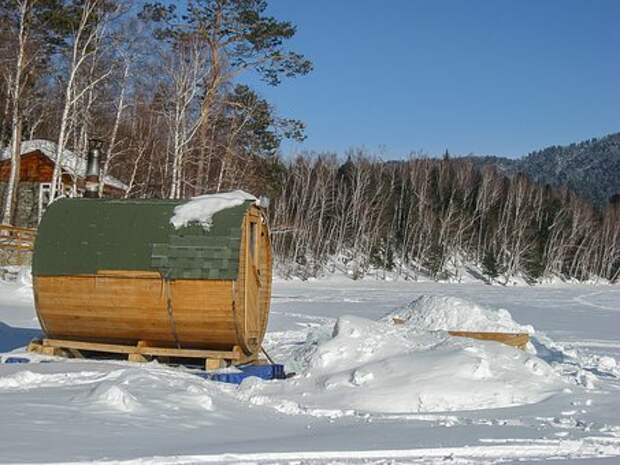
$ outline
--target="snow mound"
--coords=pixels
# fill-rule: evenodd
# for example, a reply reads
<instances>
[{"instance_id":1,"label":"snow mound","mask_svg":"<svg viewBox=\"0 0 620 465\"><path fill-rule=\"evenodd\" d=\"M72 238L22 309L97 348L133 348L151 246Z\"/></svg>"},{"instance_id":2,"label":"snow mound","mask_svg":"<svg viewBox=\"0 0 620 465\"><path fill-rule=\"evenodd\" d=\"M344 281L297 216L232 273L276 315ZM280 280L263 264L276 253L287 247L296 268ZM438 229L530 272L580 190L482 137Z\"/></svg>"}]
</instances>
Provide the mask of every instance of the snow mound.
<instances>
[{"instance_id":1,"label":"snow mound","mask_svg":"<svg viewBox=\"0 0 620 465\"><path fill-rule=\"evenodd\" d=\"M383 317L382 321L392 323L403 323L419 331L451 331L500 332L516 333L521 332L534 333L534 328L530 326L523 326L514 321L510 313L504 309L496 310L484 307L474 302L450 296L433 296L423 295L405 306Z\"/></svg>"},{"instance_id":2,"label":"snow mound","mask_svg":"<svg viewBox=\"0 0 620 465\"><path fill-rule=\"evenodd\" d=\"M94 383L106 377L106 375L96 371L86 371L67 373L39 373L29 370L23 370L0 378L0 391L5 390L30 390L42 388L52 388L70 385Z\"/></svg>"},{"instance_id":3,"label":"snow mound","mask_svg":"<svg viewBox=\"0 0 620 465\"><path fill-rule=\"evenodd\" d=\"M210 387L199 378L191 375L164 368L160 368L156 365L145 368L124 368L109 372L105 378L94 384L89 389L81 390L73 399L74 403L85 404L85 408L96 413L108 411L113 411L125 413L143 413L165 409L194 411L198 409L210 411L214 409L212 397L209 392Z\"/></svg>"},{"instance_id":4,"label":"snow mound","mask_svg":"<svg viewBox=\"0 0 620 465\"><path fill-rule=\"evenodd\" d=\"M528 333L531 339L526 348L529 353L534 354L549 364L567 382L583 386L590 390L594 388L597 377L594 373L608 375L616 377L620 376L620 371L611 357L601 357L577 351L558 343L529 325L521 325L515 321L507 310L488 308L471 301L450 296L433 296L423 295L405 306L382 317L380 321L404 327L415 333L446 331L498 332L517 333Z\"/></svg>"},{"instance_id":5,"label":"snow mound","mask_svg":"<svg viewBox=\"0 0 620 465\"><path fill-rule=\"evenodd\" d=\"M212 424L212 413L216 410L213 399L219 392L219 388L213 382L207 382L191 373L160 366L156 363L149 363L139 367L126 367L113 364L89 361L72 363L34 363L26 369L15 366L10 370L19 370L0 378L0 396L37 390L48 399L48 403L53 406L58 402L65 408L74 408L87 414L105 417L107 415L122 415L155 418L178 418L180 422L185 417L200 414L204 415L205 424Z\"/></svg>"},{"instance_id":6,"label":"snow mound","mask_svg":"<svg viewBox=\"0 0 620 465\"><path fill-rule=\"evenodd\" d=\"M100 406L123 412L130 412L137 411L141 406L137 399L121 385L115 384L110 385L106 384L99 384L92 389L89 396L93 403Z\"/></svg>"},{"instance_id":7,"label":"snow mound","mask_svg":"<svg viewBox=\"0 0 620 465\"><path fill-rule=\"evenodd\" d=\"M171 224L177 229L184 227L191 223L199 223L204 229L208 231L212 224L212 217L217 213L223 210L241 205L247 201L257 201L256 197L242 190L236 190L230 192L204 195L192 198L189 202L178 206L174 209L174 215L170 220Z\"/></svg>"},{"instance_id":8,"label":"snow mound","mask_svg":"<svg viewBox=\"0 0 620 465\"><path fill-rule=\"evenodd\" d=\"M321 341L309 339L296 354L298 365L307 367L304 374L286 382L262 383L251 381L241 385L239 395L253 404L269 405L285 413L305 413L315 415L340 416L356 412L375 413L411 413L468 410L508 407L539 402L561 391L566 385L547 363L535 356L499 343L450 337L444 333L416 332L407 327L353 316L342 316L336 323L331 338Z\"/></svg>"}]
</instances>

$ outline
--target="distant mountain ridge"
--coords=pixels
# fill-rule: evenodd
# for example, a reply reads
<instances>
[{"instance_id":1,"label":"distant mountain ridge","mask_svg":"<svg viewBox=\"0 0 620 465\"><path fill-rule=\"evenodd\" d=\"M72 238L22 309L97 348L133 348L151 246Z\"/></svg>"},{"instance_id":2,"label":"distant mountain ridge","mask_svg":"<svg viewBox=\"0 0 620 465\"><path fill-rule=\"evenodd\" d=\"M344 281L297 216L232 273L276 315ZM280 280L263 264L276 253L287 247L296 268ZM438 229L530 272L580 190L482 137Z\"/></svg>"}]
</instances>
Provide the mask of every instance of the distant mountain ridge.
<instances>
[{"instance_id":1,"label":"distant mountain ridge","mask_svg":"<svg viewBox=\"0 0 620 465\"><path fill-rule=\"evenodd\" d=\"M614 133L606 136L564 146L551 146L531 153L520 159L513 159L491 156L474 156L468 157L478 166L493 165L508 175L523 173L527 174L530 179L542 184L549 184L553 186L566 186L581 196L591 200L598 208L605 208L612 196L620 194L620 133Z\"/></svg>"}]
</instances>

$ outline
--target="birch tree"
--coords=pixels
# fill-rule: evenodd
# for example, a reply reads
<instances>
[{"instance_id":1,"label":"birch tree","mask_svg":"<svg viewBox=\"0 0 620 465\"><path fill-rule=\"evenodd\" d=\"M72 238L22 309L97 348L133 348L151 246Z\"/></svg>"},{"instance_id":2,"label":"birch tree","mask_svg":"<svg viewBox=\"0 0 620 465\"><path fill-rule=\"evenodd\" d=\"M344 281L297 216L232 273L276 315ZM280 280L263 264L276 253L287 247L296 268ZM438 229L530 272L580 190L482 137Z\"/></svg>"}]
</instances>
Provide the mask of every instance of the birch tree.
<instances>
[{"instance_id":1,"label":"birch tree","mask_svg":"<svg viewBox=\"0 0 620 465\"><path fill-rule=\"evenodd\" d=\"M199 128L202 120L202 115L197 108L198 100L200 93L200 84L208 72L208 56L197 41L190 39L179 42L166 55L164 69L168 86L168 104L165 110L165 116L170 128L171 175L169 192L168 197L172 199L180 198L182 194L184 165L189 149L190 144Z\"/></svg>"},{"instance_id":2,"label":"birch tree","mask_svg":"<svg viewBox=\"0 0 620 465\"><path fill-rule=\"evenodd\" d=\"M58 196L58 189L61 179L63 159L66 146L71 114L74 105L86 94L110 75L111 70L107 70L100 75L87 80L82 87L78 88L78 79L86 66L101 52L102 39L115 8L115 4L105 0L85 0L80 3L76 12L76 19L73 31L70 37L68 50L66 79L64 89L64 98L57 141L50 197L50 204Z\"/></svg>"},{"instance_id":3,"label":"birch tree","mask_svg":"<svg viewBox=\"0 0 620 465\"><path fill-rule=\"evenodd\" d=\"M61 6L60 2L47 0L5 0L0 2L0 21L5 39L2 48L2 55L5 59L2 67L6 86L5 116L11 113L10 122L10 144L11 164L9 178L2 213L2 222L8 224L12 223L20 175L22 126L26 96L25 89L34 84L31 82L35 67L44 65L44 58L58 41L57 34L59 30L53 20ZM13 36L16 40L10 40Z\"/></svg>"}]
</instances>

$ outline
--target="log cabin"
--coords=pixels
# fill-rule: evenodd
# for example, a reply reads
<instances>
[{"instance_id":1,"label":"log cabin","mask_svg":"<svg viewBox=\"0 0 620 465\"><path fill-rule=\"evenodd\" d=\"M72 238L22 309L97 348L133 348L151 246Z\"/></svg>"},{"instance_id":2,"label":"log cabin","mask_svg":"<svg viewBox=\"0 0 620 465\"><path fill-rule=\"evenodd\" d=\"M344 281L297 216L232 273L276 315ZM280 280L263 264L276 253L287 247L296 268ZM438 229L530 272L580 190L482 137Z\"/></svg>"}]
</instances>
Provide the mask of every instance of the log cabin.
<instances>
[{"instance_id":1,"label":"log cabin","mask_svg":"<svg viewBox=\"0 0 620 465\"><path fill-rule=\"evenodd\" d=\"M55 164L56 144L50 141L41 139L21 142L21 151L20 178L17 194L14 226L34 228L38 225L49 201L52 177ZM84 192L85 184L86 160L69 150L65 150L61 161L62 169L59 190L65 197L81 197ZM9 148L0 151L0 205L4 205L5 191L8 185L11 165ZM104 197L121 198L127 190L127 186L119 180L111 176L104 176Z\"/></svg>"}]
</instances>

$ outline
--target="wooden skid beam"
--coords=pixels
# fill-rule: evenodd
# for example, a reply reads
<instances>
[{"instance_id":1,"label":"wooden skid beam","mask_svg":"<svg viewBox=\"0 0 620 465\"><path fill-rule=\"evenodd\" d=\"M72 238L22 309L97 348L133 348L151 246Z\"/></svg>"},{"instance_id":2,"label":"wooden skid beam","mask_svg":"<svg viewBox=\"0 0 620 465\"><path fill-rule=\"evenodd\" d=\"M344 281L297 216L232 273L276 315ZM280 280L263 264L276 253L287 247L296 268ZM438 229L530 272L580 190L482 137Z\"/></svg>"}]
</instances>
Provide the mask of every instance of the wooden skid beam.
<instances>
[{"instance_id":1,"label":"wooden skid beam","mask_svg":"<svg viewBox=\"0 0 620 465\"><path fill-rule=\"evenodd\" d=\"M67 356L71 353L64 350L59 348L54 347L46 346L40 340L36 340L30 342L27 348L27 351L37 353L44 355L53 356Z\"/></svg>"},{"instance_id":2,"label":"wooden skid beam","mask_svg":"<svg viewBox=\"0 0 620 465\"><path fill-rule=\"evenodd\" d=\"M205 370L207 371L216 370L224 367L225 366L225 362L223 360L219 359L207 358L205 361Z\"/></svg>"},{"instance_id":3,"label":"wooden skid beam","mask_svg":"<svg viewBox=\"0 0 620 465\"><path fill-rule=\"evenodd\" d=\"M73 349L100 352L131 354L137 354L153 356L183 357L190 358L207 358L233 360L238 360L242 358L242 353L236 350L230 351L200 350L202 349L180 349L159 347L141 346L137 346L79 341L55 339L44 339L42 343L44 346L68 349Z\"/></svg>"}]
</instances>

